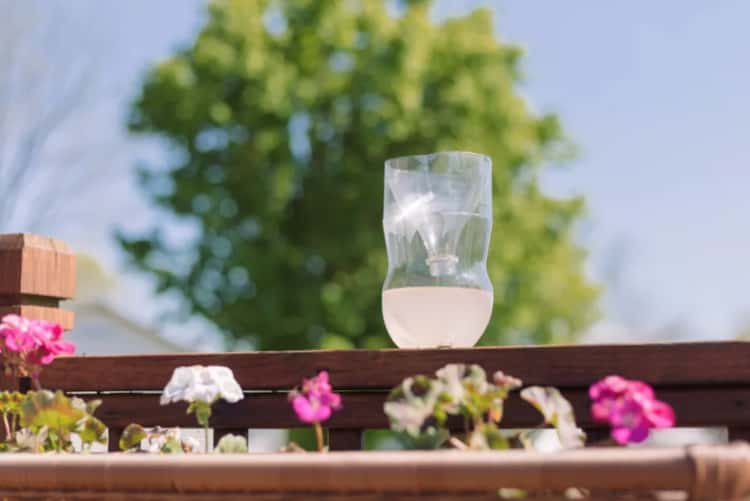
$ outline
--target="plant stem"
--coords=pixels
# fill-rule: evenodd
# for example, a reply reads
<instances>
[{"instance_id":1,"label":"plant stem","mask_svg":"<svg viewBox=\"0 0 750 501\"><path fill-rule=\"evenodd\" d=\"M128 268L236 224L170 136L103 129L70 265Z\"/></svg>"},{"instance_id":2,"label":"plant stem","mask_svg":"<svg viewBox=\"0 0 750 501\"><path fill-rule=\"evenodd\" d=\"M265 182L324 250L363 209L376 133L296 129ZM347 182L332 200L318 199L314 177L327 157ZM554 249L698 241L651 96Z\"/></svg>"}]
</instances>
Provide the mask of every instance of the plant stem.
<instances>
[{"instance_id":1,"label":"plant stem","mask_svg":"<svg viewBox=\"0 0 750 501\"><path fill-rule=\"evenodd\" d=\"M2 413L4 428L5 426L6 441L7 441L11 440L12 436L12 434L10 426L8 420L6 411Z\"/></svg>"},{"instance_id":2,"label":"plant stem","mask_svg":"<svg viewBox=\"0 0 750 501\"><path fill-rule=\"evenodd\" d=\"M450 437L449 442L452 445L457 449L462 450L467 450L470 448L464 442L459 439L455 437Z\"/></svg>"},{"instance_id":3,"label":"plant stem","mask_svg":"<svg viewBox=\"0 0 750 501\"><path fill-rule=\"evenodd\" d=\"M484 422L484 421L482 416L474 416L473 423L473 430L479 429Z\"/></svg>"},{"instance_id":4,"label":"plant stem","mask_svg":"<svg viewBox=\"0 0 750 501\"><path fill-rule=\"evenodd\" d=\"M199 402L192 402L188 408L188 413L194 412L198 423L204 427L205 448L205 453L208 454L213 449L212 444L209 444L209 423L212 412L211 403L197 401Z\"/></svg>"},{"instance_id":5,"label":"plant stem","mask_svg":"<svg viewBox=\"0 0 750 501\"><path fill-rule=\"evenodd\" d=\"M324 449L323 432L322 428L319 422L315 422L314 425L315 432L316 436L317 446L319 452L323 452Z\"/></svg>"}]
</instances>

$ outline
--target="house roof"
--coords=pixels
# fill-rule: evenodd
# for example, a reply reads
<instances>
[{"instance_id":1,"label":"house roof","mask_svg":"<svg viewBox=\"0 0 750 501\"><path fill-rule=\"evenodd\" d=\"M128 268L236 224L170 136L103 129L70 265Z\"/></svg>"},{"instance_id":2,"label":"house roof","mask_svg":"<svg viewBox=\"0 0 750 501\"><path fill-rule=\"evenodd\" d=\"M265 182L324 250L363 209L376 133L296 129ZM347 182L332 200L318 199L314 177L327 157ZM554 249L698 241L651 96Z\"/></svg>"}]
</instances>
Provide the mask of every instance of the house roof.
<instances>
[{"instance_id":1,"label":"house roof","mask_svg":"<svg viewBox=\"0 0 750 501\"><path fill-rule=\"evenodd\" d=\"M164 352L182 352L189 351L186 347L169 340L160 335L157 331L148 328L125 317L109 305L103 302L97 301L73 304L72 308L78 317L91 316L105 317L109 322L117 324L132 335L140 337L164 346Z\"/></svg>"}]
</instances>

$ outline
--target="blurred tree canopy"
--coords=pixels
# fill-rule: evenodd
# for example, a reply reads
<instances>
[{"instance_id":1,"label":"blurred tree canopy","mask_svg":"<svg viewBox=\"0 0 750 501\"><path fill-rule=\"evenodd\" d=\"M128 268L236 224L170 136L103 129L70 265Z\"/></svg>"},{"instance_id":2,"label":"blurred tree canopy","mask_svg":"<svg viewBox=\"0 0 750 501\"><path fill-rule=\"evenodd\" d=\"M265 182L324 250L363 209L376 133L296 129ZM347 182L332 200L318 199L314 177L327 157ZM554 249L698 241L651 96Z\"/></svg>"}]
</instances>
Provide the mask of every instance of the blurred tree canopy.
<instances>
[{"instance_id":1,"label":"blurred tree canopy","mask_svg":"<svg viewBox=\"0 0 750 501\"><path fill-rule=\"evenodd\" d=\"M118 235L119 241L137 267L156 276L160 291L178 292L187 306L185 314L200 314L214 322L229 340L248 339L259 349L298 349L312 347L378 347L390 345L381 317L380 291L387 269L382 225L383 161L390 157L443 150L467 150L485 153L493 159L494 223L488 266L496 297L493 319L481 343L569 341L592 320L597 292L583 273L584 252L573 242L573 226L583 210L583 199L556 199L541 193L537 178L543 161L568 156L571 150L554 115L535 115L514 88L520 79L520 49L497 41L489 11L481 10L437 24L430 19L430 1L403 1L398 13L381 1L235 1L216 1L209 6L207 20L193 44L151 69L132 108L129 125L133 132L164 138L175 152L170 165L153 165L140 169L143 187L157 206L198 226L197 237L177 242L165 237L165 224L144 235Z\"/></svg>"}]
</instances>

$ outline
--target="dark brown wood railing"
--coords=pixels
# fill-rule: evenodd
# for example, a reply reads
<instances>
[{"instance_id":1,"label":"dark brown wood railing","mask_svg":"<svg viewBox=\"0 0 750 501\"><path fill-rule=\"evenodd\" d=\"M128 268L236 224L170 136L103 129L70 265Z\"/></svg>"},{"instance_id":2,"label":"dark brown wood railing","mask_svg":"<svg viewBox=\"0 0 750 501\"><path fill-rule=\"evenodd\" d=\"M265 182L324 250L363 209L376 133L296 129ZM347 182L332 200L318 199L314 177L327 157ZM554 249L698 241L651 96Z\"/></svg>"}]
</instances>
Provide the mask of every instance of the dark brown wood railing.
<instances>
[{"instance_id":1,"label":"dark brown wood railing","mask_svg":"<svg viewBox=\"0 0 750 501\"><path fill-rule=\"evenodd\" d=\"M589 417L588 385L607 374L617 374L654 384L660 398L674 405L679 426L727 426L731 439L750 437L750 343L741 342L711 342L625 345L509 347L487 347L468 349L311 351L71 357L59 359L42 374L42 386L72 393L96 395L104 401L97 414L110 428L113 447L122 429L132 421L147 426L194 426L194 416L187 416L183 405L159 406L159 394L175 367L196 364L229 366L246 393L246 399L234 405L216 404L212 423L217 435L255 428L290 428L300 426L287 402L286 392L305 378L327 369L334 387L343 393L344 408L327 423L332 450L360 449L364 430L388 427L382 407L388 391L406 377L417 374L430 374L447 363L479 364L490 374L498 369L522 379L525 384L555 385L572 401L580 425L594 436L601 435L602 428ZM56 302L74 294L74 256L61 242L27 235L0 236L0 313L11 311L65 322L70 328L73 316L58 310ZM533 427L539 424L538 414L524 402L511 397L502 423L508 427Z\"/></svg>"},{"instance_id":2,"label":"dark brown wood railing","mask_svg":"<svg viewBox=\"0 0 750 501\"><path fill-rule=\"evenodd\" d=\"M219 436L224 432L257 428L290 428L300 426L287 402L286 392L302 379L324 369L329 371L332 383L343 395L344 407L327 422L332 450L359 449L363 430L389 427L382 407L388 391L406 377L416 374L430 374L447 363L479 364L489 373L498 369L521 378L526 384L556 385L572 402L580 426L597 436L602 428L589 417L588 385L609 373L646 381L654 385L659 397L674 406L680 426L727 426L732 438L745 438L750 418L750 344L740 342L635 345L514 347L423 350L378 350L270 352L60 358L42 374L42 385L74 393L96 393L105 401L97 413L116 433L132 421L146 426L194 426L194 417L185 415L183 405L160 406L158 394L176 366L197 364L229 366L246 393L246 399L236 404L217 404L211 421ZM538 426L540 416L519 398L510 398L503 419L504 426L517 428Z\"/></svg>"}]
</instances>

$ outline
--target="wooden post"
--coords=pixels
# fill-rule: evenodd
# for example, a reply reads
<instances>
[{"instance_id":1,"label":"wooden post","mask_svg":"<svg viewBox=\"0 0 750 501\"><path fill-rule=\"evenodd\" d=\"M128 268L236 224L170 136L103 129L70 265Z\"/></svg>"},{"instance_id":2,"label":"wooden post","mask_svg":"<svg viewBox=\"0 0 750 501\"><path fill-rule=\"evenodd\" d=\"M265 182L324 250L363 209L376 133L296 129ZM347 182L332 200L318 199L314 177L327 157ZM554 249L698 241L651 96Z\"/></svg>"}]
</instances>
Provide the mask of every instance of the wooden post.
<instances>
[{"instance_id":1,"label":"wooden post","mask_svg":"<svg viewBox=\"0 0 750 501\"><path fill-rule=\"evenodd\" d=\"M117 427L108 427L108 452L120 452L119 443L122 436L124 429Z\"/></svg>"},{"instance_id":2,"label":"wooden post","mask_svg":"<svg viewBox=\"0 0 750 501\"><path fill-rule=\"evenodd\" d=\"M46 237L28 234L0 234L0 316L12 313L35 319L42 319L58 323L66 330L73 329L74 314L59 307L62 300L73 298L75 293L75 256L71 249L62 241Z\"/></svg>"}]
</instances>

